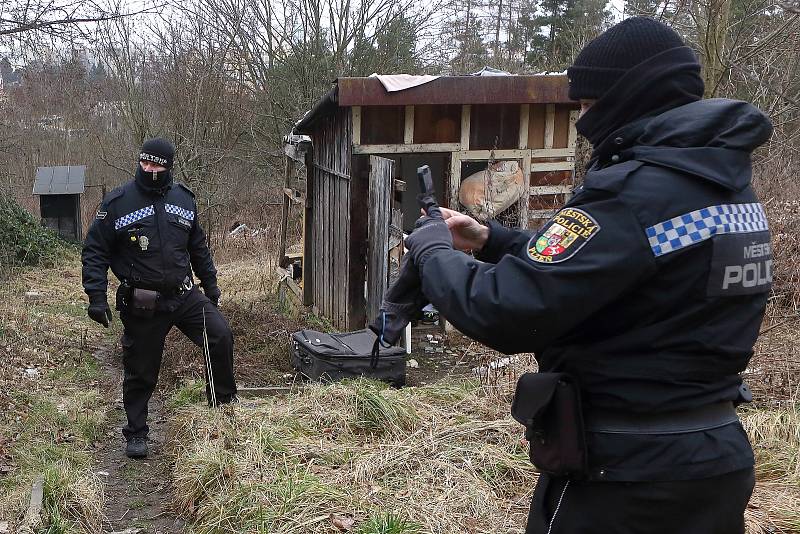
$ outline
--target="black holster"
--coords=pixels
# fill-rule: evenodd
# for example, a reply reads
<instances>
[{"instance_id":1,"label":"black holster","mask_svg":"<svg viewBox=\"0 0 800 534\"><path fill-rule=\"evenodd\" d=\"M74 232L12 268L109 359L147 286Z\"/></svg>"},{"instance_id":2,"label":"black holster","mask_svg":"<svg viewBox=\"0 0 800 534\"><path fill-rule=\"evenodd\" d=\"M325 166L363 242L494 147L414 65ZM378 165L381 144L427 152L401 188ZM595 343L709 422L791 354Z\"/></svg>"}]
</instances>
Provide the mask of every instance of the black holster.
<instances>
[{"instance_id":1,"label":"black holster","mask_svg":"<svg viewBox=\"0 0 800 534\"><path fill-rule=\"evenodd\" d=\"M526 427L525 437L529 442L531 462L541 471L557 476L568 476L572 478L583 478L587 472L587 458L585 434L579 387L576 381L570 375L563 373L526 373L521 376L518 382L512 406L512 417Z\"/></svg>"},{"instance_id":2,"label":"black holster","mask_svg":"<svg viewBox=\"0 0 800 534\"><path fill-rule=\"evenodd\" d=\"M128 282L122 281L118 287L116 293L116 303L115 307L117 311L122 312L127 312L130 306L131 296L133 289L134 288L127 283Z\"/></svg>"}]
</instances>

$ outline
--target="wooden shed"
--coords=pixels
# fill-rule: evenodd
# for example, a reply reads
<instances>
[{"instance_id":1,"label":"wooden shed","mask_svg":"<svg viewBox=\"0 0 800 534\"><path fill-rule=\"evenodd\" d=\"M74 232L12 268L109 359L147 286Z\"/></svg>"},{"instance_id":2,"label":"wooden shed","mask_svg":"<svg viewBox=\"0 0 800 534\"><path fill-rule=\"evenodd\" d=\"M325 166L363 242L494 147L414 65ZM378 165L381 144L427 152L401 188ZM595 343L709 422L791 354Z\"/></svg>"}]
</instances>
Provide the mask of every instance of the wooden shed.
<instances>
[{"instance_id":1,"label":"wooden shed","mask_svg":"<svg viewBox=\"0 0 800 534\"><path fill-rule=\"evenodd\" d=\"M302 280L295 286L304 303L342 330L361 329L377 310L388 283L399 264L403 231L409 231L418 216L416 168L424 163L431 167L440 204L459 210L459 191L463 178L498 161L517 161L526 186L507 224L527 228L535 227L553 214L571 192L575 151L577 103L569 100L567 79L564 75L442 77L412 88L389 93L379 78L340 78L295 127L292 133L310 136L312 149L304 154L306 171L305 184L289 184L289 169L297 158L287 157L287 200L300 198L304 205ZM281 263L286 264L285 250L282 246Z\"/></svg>"},{"instance_id":2,"label":"wooden shed","mask_svg":"<svg viewBox=\"0 0 800 534\"><path fill-rule=\"evenodd\" d=\"M82 241L81 195L85 192L85 166L57 166L53 167L41 167L37 168L32 194L40 196L40 212L43 225L53 230L66 239L77 241Z\"/></svg>"}]
</instances>

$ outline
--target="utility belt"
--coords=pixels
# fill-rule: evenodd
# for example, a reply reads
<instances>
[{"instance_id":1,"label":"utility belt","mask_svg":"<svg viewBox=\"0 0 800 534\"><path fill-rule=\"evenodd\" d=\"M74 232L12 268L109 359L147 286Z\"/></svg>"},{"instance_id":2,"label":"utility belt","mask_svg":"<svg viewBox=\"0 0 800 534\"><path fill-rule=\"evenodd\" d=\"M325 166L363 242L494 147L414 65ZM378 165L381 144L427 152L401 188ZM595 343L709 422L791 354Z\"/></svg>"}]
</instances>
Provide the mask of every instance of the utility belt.
<instances>
[{"instance_id":1,"label":"utility belt","mask_svg":"<svg viewBox=\"0 0 800 534\"><path fill-rule=\"evenodd\" d=\"M122 281L117 291L117 310L127 312L134 316L146 318L152 317L155 313L159 301L163 299L181 296L189 292L194 286L193 281L191 276L187 275L182 283L175 289L168 291L162 291L147 289L130 285L127 281Z\"/></svg>"},{"instance_id":2,"label":"utility belt","mask_svg":"<svg viewBox=\"0 0 800 534\"><path fill-rule=\"evenodd\" d=\"M655 414L638 414L589 409L584 410L581 404L580 390L576 380L567 373L526 373L519 378L512 406L512 417L526 427L525 436L529 443L530 459L540 471L559 476L568 476L572 478L584 478L588 472L586 438L586 433L633 434L641 435L652 434L663 435L687 433L717 428L739 421L733 402L721 402L694 409Z\"/></svg>"},{"instance_id":3,"label":"utility belt","mask_svg":"<svg viewBox=\"0 0 800 534\"><path fill-rule=\"evenodd\" d=\"M659 435L679 434L714 429L739 421L733 402L728 401L708 405L693 409L653 414L638 414L589 410L585 411L584 416L586 431L596 433L620 434Z\"/></svg>"}]
</instances>

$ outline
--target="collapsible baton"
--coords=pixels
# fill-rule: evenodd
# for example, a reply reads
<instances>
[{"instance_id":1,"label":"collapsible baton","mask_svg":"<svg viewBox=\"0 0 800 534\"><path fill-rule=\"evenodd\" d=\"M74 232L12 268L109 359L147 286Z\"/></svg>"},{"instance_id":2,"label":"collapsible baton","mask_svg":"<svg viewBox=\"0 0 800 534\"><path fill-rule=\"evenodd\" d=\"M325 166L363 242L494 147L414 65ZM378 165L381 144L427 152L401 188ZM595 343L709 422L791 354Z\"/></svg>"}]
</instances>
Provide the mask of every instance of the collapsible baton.
<instances>
[{"instance_id":1,"label":"collapsible baton","mask_svg":"<svg viewBox=\"0 0 800 534\"><path fill-rule=\"evenodd\" d=\"M214 383L213 372L210 353L208 337L207 333L205 307L204 306L202 311L203 319L203 347L209 386L210 389L212 406L217 407L217 402Z\"/></svg>"}]
</instances>

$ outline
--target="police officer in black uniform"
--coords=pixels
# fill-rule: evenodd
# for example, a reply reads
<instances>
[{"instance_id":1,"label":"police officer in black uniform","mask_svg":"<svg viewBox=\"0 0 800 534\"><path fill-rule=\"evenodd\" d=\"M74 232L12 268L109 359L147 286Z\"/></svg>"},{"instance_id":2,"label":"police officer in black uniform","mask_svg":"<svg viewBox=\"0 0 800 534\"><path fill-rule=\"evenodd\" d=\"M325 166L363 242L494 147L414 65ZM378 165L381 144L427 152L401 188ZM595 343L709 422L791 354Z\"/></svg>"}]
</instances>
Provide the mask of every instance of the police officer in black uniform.
<instances>
[{"instance_id":1,"label":"police officer in black uniform","mask_svg":"<svg viewBox=\"0 0 800 534\"><path fill-rule=\"evenodd\" d=\"M593 145L592 161L583 185L553 219L533 234L490 223L488 228L459 213L443 209L445 218L423 217L407 242L412 260L419 270L425 295L461 332L504 353L535 352L542 375L518 386L514 409L530 412L531 454L544 464L533 498L527 533L564 533L731 534L744 532L743 513L754 486L753 451L733 407L752 398L740 375L752 356L772 280L770 237L764 212L751 186L751 152L769 138L773 127L764 115L748 103L722 99L701 100L704 89L696 56L672 29L649 18L633 18L621 22L588 44L568 71L571 98L581 101L582 115L575 126ZM576 393L563 396L548 378L552 376ZM477 259L453 248L477 250ZM574 418L562 416L580 402ZM546 422L560 412L555 425Z\"/></svg>"},{"instance_id":2,"label":"police officer in black uniform","mask_svg":"<svg viewBox=\"0 0 800 534\"><path fill-rule=\"evenodd\" d=\"M146 141L142 146L135 179L114 190L105 197L85 240L82 257L83 267L83 286L89 298L88 316L107 327L112 318L107 299L107 272L109 267L121 283L116 296L116 306L124 326L122 342L124 353L123 401L128 421L122 432L127 440L126 453L129 457L145 457L147 453L147 418L148 402L156 386L166 335L175 325L206 353L207 396L211 405L234 401L237 393L233 371L233 338L229 325L217 308L220 296L214 264L198 219L194 194L185 185L173 182L172 171L175 149L168 140L157 138ZM204 295L194 283L192 272L199 278Z\"/></svg>"}]
</instances>

